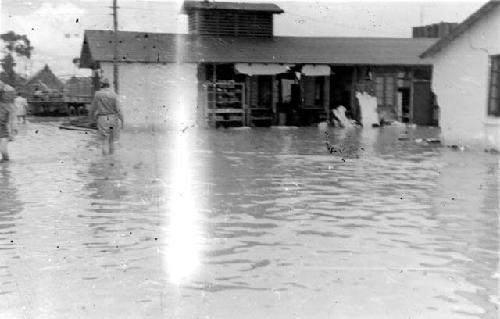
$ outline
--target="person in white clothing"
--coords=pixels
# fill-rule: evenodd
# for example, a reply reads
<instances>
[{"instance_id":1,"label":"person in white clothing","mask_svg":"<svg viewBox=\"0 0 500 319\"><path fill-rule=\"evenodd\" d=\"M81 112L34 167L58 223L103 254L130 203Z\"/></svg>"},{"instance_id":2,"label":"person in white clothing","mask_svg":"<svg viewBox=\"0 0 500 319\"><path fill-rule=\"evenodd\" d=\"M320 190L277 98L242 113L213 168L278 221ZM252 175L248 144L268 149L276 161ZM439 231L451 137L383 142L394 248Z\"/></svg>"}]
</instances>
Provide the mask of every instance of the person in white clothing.
<instances>
[{"instance_id":1,"label":"person in white clothing","mask_svg":"<svg viewBox=\"0 0 500 319\"><path fill-rule=\"evenodd\" d=\"M18 92L18 96L14 99L14 106L15 104L17 118L19 123L26 123L26 117L28 104L26 98L23 97L20 92Z\"/></svg>"}]
</instances>

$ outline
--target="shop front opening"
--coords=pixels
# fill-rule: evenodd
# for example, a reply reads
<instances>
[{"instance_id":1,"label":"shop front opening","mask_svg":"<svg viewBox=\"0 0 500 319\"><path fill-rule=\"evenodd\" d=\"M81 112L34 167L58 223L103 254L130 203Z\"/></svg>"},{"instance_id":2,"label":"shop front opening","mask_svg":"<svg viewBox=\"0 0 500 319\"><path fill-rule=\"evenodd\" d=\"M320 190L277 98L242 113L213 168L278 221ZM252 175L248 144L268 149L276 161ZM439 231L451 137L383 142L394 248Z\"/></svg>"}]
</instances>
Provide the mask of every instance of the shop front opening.
<instances>
[{"instance_id":1,"label":"shop front opening","mask_svg":"<svg viewBox=\"0 0 500 319\"><path fill-rule=\"evenodd\" d=\"M295 73L293 72L287 72L289 73L280 74L278 77L279 89L279 98L277 110L278 112L278 125L298 125L298 113L301 103L301 88Z\"/></svg>"},{"instance_id":2,"label":"shop front opening","mask_svg":"<svg viewBox=\"0 0 500 319\"><path fill-rule=\"evenodd\" d=\"M226 127L231 126L242 126L246 125L246 109L245 86L245 75L235 73L234 64L201 64L199 70L199 77L204 78L201 89L205 91L204 95L206 98L204 111L205 119L209 125L217 127L222 126Z\"/></svg>"},{"instance_id":3,"label":"shop front opening","mask_svg":"<svg viewBox=\"0 0 500 319\"><path fill-rule=\"evenodd\" d=\"M345 107L346 111L346 116L352 119L355 114L353 102L354 102L353 87L353 67L347 66L335 66L332 70L330 85L331 99L330 108L335 109L341 106Z\"/></svg>"}]
</instances>

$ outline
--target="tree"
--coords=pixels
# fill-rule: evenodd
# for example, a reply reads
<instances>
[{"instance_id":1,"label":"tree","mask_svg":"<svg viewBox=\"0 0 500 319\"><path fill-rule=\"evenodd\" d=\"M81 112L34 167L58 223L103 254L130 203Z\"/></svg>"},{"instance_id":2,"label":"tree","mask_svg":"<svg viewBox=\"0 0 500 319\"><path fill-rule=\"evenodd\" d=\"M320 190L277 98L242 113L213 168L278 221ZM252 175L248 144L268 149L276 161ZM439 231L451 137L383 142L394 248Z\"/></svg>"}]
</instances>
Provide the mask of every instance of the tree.
<instances>
[{"instance_id":1,"label":"tree","mask_svg":"<svg viewBox=\"0 0 500 319\"><path fill-rule=\"evenodd\" d=\"M0 78L2 81L12 86L15 86L17 78L16 80L16 74L14 69L16 64L11 54L7 54L1 61L1 65L4 71L1 75Z\"/></svg>"},{"instance_id":2,"label":"tree","mask_svg":"<svg viewBox=\"0 0 500 319\"><path fill-rule=\"evenodd\" d=\"M6 33L0 34L0 38L4 43L4 47L7 52L7 54L1 59L1 63L3 70L1 77L3 81L13 86L16 86L19 75L16 74L14 68L16 64L14 56L23 57L27 59L31 59L31 53L33 49L29 40L26 35L19 35L12 31Z\"/></svg>"}]
</instances>

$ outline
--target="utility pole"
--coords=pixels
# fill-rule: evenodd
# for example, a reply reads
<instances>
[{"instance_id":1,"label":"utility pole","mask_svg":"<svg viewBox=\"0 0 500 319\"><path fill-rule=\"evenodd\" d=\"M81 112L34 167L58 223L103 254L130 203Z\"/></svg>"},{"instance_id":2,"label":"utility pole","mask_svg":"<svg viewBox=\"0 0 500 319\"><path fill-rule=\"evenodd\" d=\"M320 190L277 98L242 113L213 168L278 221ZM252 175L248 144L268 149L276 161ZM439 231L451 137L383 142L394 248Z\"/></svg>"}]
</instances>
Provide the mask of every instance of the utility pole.
<instances>
[{"instance_id":1,"label":"utility pole","mask_svg":"<svg viewBox=\"0 0 500 319\"><path fill-rule=\"evenodd\" d=\"M117 0L113 0L113 79L114 89L117 94L118 94L119 88L119 81L118 58L118 25L117 4Z\"/></svg>"}]
</instances>

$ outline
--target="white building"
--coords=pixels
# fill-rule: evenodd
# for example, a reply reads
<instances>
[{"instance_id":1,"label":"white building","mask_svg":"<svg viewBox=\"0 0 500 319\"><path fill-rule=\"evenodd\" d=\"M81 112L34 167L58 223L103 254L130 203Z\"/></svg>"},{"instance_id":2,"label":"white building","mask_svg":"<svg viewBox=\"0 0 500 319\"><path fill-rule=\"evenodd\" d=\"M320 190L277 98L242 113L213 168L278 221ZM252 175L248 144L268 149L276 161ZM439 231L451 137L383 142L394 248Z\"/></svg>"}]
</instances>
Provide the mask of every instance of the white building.
<instances>
[{"instance_id":1,"label":"white building","mask_svg":"<svg viewBox=\"0 0 500 319\"><path fill-rule=\"evenodd\" d=\"M423 53L420 57L431 60L433 67L432 87L437 99L440 110L440 124L443 137L447 144L481 144L485 146L500 149L500 1L489 1L459 25L450 33L442 38Z\"/></svg>"}]
</instances>

